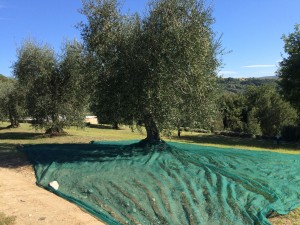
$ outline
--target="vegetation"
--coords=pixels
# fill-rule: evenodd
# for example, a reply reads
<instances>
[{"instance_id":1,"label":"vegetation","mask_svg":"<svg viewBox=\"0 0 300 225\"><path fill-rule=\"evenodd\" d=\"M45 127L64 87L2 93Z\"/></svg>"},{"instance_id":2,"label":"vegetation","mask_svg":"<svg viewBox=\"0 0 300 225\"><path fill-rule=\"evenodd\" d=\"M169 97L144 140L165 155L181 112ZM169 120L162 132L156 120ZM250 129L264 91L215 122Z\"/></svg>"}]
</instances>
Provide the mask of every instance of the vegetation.
<instances>
[{"instance_id":1,"label":"vegetation","mask_svg":"<svg viewBox=\"0 0 300 225\"><path fill-rule=\"evenodd\" d=\"M79 126L83 124L84 114L88 99L85 90L86 90L81 65L84 61L82 55L82 50L81 46L77 41L64 43L63 53L58 57L55 55L54 50L46 45L40 45L32 41L26 41L18 51L17 60L13 65L14 75L18 82L19 87L25 96L25 104L28 114L34 121L34 126L38 128L45 128L47 133L62 133L65 126L75 125Z\"/></svg>"},{"instance_id":2,"label":"vegetation","mask_svg":"<svg viewBox=\"0 0 300 225\"><path fill-rule=\"evenodd\" d=\"M4 213L0 212L0 225L11 225L15 224L15 221L16 217L14 216L6 216Z\"/></svg>"},{"instance_id":3,"label":"vegetation","mask_svg":"<svg viewBox=\"0 0 300 225\"><path fill-rule=\"evenodd\" d=\"M25 115L24 98L24 92L20 91L19 87L17 83L14 79L9 79L7 78L0 81L0 116L2 121L4 121L8 118L10 122L10 127L18 127L20 119Z\"/></svg>"},{"instance_id":4,"label":"vegetation","mask_svg":"<svg viewBox=\"0 0 300 225\"><path fill-rule=\"evenodd\" d=\"M9 128L18 127L20 119L25 116L33 118L35 130L31 130L28 124L13 130L7 128L0 130L0 165L4 166L20 156L23 163L25 159L15 150L16 144L59 143L86 143L98 138L105 140L138 139L144 138L148 141L155 142L160 140L162 134L179 141L224 147L233 147L254 150L267 150L290 153L300 150L298 142L277 144L272 140L249 139L208 134L185 133L179 138L174 137L173 131L181 127L201 128L220 131L224 130L248 134L260 137L281 135L287 140L296 141L300 139L299 117L296 110L300 111L300 25L296 25L293 33L283 36L286 56L280 64L278 72L279 79L217 79L216 71L220 63L217 55L223 52L212 28L213 20L210 8L201 0L178 1L174 0L154 0L150 2L148 11L143 18L138 15L124 16L117 0L84 0L82 12L87 18L87 22L79 25L84 43L82 45L76 41L64 43L61 55L57 55L51 47L26 40L17 53L17 60L13 66L15 80L7 78L0 73L0 116L2 121L9 119ZM71 126L83 127L84 115L88 107L103 122L113 123L116 129L122 124L128 124L141 130L145 127L146 135L134 133L129 129L124 127L117 131L111 130L102 125L84 130L71 128ZM61 133L67 130L71 135L52 139L37 129L46 129L46 133ZM0 213L0 223L9 224L15 220ZM293 212L292 217L299 221L300 210ZM216 92L221 93L218 99Z\"/></svg>"},{"instance_id":5,"label":"vegetation","mask_svg":"<svg viewBox=\"0 0 300 225\"><path fill-rule=\"evenodd\" d=\"M286 215L277 216L277 217L270 218L270 222L274 225L300 225L300 208L298 208Z\"/></svg>"},{"instance_id":6,"label":"vegetation","mask_svg":"<svg viewBox=\"0 0 300 225\"><path fill-rule=\"evenodd\" d=\"M278 92L275 86L269 85L264 85L259 87L252 86L248 87L244 93L240 94L224 93L220 99L220 108L224 129L237 132L243 132L255 135L273 136L280 135L282 130L287 126L290 126L296 123L297 119L297 112L288 102L284 101Z\"/></svg>"},{"instance_id":7,"label":"vegetation","mask_svg":"<svg viewBox=\"0 0 300 225\"><path fill-rule=\"evenodd\" d=\"M299 102L300 96L300 29L299 24L297 24L293 33L291 33L288 35L283 35L282 40L283 38L284 44L284 50L287 56L280 62L280 67L277 73L280 79L279 83L281 88L282 88L282 92L285 98L289 101L300 111L300 100Z\"/></svg>"},{"instance_id":8,"label":"vegetation","mask_svg":"<svg viewBox=\"0 0 300 225\"><path fill-rule=\"evenodd\" d=\"M5 75L1 74L0 75L0 82L7 81L8 79Z\"/></svg>"},{"instance_id":9,"label":"vegetation","mask_svg":"<svg viewBox=\"0 0 300 225\"><path fill-rule=\"evenodd\" d=\"M271 85L276 86L278 81L277 77L272 77L270 78L220 78L218 81L218 83L222 89L226 92L237 94L241 94L246 91L247 88L253 86L258 87L264 85Z\"/></svg>"},{"instance_id":10,"label":"vegetation","mask_svg":"<svg viewBox=\"0 0 300 225\"><path fill-rule=\"evenodd\" d=\"M139 126L144 123L147 133L147 140L152 141L160 140L160 132L169 131L182 125L195 126L205 126L211 122L214 114L214 97L216 78L216 70L219 65L217 55L220 50L220 43L215 40L215 35L212 29L213 19L211 15L211 9L206 7L204 1L194 0L183 1L169 0L151 1L146 15L142 18L137 15L127 17L121 13L121 9L116 0L99 0L95 1L83 1L83 8L82 12L87 18L87 23L80 23L81 31L85 47L88 53L92 70L89 74L96 77L96 84L92 109L95 114L103 116L115 123L124 122L128 124Z\"/></svg>"}]
</instances>

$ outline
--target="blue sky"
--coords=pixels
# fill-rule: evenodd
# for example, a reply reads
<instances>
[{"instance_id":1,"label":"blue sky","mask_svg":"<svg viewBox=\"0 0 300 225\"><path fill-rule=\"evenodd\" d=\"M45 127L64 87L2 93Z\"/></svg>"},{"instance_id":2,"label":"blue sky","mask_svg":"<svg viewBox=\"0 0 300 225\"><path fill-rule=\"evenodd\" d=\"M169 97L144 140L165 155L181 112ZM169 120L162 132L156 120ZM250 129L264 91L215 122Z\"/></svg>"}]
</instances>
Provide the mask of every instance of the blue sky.
<instances>
[{"instance_id":1,"label":"blue sky","mask_svg":"<svg viewBox=\"0 0 300 225\"><path fill-rule=\"evenodd\" d=\"M222 38L223 47L230 53L223 56L223 60L224 66L220 70L219 74L225 77L257 77L274 75L283 52L283 43L281 39L282 34L286 34L292 32L296 23L300 23L300 0L210 0L214 10L213 16L217 20L214 25L214 29ZM58 53L63 40L76 38L80 41L80 34L75 25L85 18L77 12L81 7L81 0L0 0L0 73L8 76L12 75L11 66L16 59L16 49L21 46L23 40L27 38L32 38L39 42L47 43L55 48ZM147 0L125 0L124 8L142 13L145 9Z\"/></svg>"}]
</instances>

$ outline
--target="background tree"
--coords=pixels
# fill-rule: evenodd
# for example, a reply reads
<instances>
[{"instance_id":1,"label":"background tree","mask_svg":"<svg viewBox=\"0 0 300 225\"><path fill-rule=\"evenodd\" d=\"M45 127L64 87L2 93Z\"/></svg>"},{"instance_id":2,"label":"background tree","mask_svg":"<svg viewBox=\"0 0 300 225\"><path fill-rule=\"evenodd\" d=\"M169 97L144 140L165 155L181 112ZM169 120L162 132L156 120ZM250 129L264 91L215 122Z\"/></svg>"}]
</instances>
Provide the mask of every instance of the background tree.
<instances>
[{"instance_id":1,"label":"background tree","mask_svg":"<svg viewBox=\"0 0 300 225\"><path fill-rule=\"evenodd\" d=\"M8 119L10 122L10 128L14 128L19 126L19 122L21 118L25 116L24 97L24 92L21 91L16 81L12 79L3 79L0 83L0 110L1 120L4 121Z\"/></svg>"},{"instance_id":2,"label":"background tree","mask_svg":"<svg viewBox=\"0 0 300 225\"><path fill-rule=\"evenodd\" d=\"M219 109L221 112L224 128L226 130L234 131L236 132L240 132L244 131L247 122L246 119L246 107L245 98L242 94L238 94L228 93L225 92L221 97L220 95L219 105Z\"/></svg>"},{"instance_id":3,"label":"background tree","mask_svg":"<svg viewBox=\"0 0 300 225\"><path fill-rule=\"evenodd\" d=\"M282 97L279 93L277 87L273 84L268 85L256 86L249 86L245 91L238 94L234 94L230 92L225 92L220 98L219 108L223 121L224 130L239 132L239 133L244 132L255 135L275 136L281 133L281 132L284 127L293 125L296 123L297 115L296 110L286 101Z\"/></svg>"},{"instance_id":4,"label":"background tree","mask_svg":"<svg viewBox=\"0 0 300 225\"><path fill-rule=\"evenodd\" d=\"M247 122L249 131L254 134L259 134L260 132L257 126L260 123L260 129L263 135L270 136L275 136L279 134L284 126L295 124L297 116L296 110L287 102L283 100L275 87L271 85L264 85L259 87L249 87L245 94L248 111L248 117Z\"/></svg>"},{"instance_id":5,"label":"background tree","mask_svg":"<svg viewBox=\"0 0 300 225\"><path fill-rule=\"evenodd\" d=\"M300 111L300 100L299 102L300 96L300 29L298 23L295 27L294 32L287 35L283 35L282 40L283 38L284 44L284 51L286 55L280 63L280 67L277 73L280 79L279 84L282 90L284 97L294 105Z\"/></svg>"},{"instance_id":6,"label":"background tree","mask_svg":"<svg viewBox=\"0 0 300 225\"><path fill-rule=\"evenodd\" d=\"M25 101L29 116L33 118L35 127L45 128L47 133L58 133L63 132L63 127L73 125L79 125L83 123L84 118L83 114L87 103L87 95L85 95L84 78L81 65L83 61L81 45L75 41L73 42L65 42L62 55L58 58L54 53L53 49L45 45L40 45L32 41L26 41L18 51L17 60L13 66L14 70L14 75L18 81L22 89L25 93Z\"/></svg>"},{"instance_id":7,"label":"background tree","mask_svg":"<svg viewBox=\"0 0 300 225\"><path fill-rule=\"evenodd\" d=\"M202 126L212 122L212 117L214 109L214 95L216 76L216 70L219 65L217 58L220 43L215 41L215 36L211 26L213 22L210 8L207 8L203 1L193 0L184 1L170 0L150 1L148 12L142 19L138 16L126 17L120 13L120 8L116 0L97 0L93 1L83 1L83 8L82 12L87 18L87 24L81 23L81 31L84 42L89 54L95 56L93 60L96 64L99 89L106 98L97 93L96 108L109 112L113 108L119 121L125 121L132 124L144 124L147 132L147 141L160 140L160 132L168 131L178 127L183 122L192 126Z\"/></svg>"}]
</instances>

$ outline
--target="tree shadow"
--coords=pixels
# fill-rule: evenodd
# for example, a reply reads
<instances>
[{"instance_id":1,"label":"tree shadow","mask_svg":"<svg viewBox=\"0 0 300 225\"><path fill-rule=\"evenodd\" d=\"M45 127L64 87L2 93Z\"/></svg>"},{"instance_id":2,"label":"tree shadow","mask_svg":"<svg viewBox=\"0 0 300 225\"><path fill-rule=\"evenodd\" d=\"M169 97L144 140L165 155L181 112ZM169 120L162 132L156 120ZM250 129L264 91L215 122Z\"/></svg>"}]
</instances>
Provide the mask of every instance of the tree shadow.
<instances>
[{"instance_id":1,"label":"tree shadow","mask_svg":"<svg viewBox=\"0 0 300 225\"><path fill-rule=\"evenodd\" d=\"M37 133L21 132L7 132L3 133L0 133L0 139L17 140L24 140L40 138L44 137L44 133Z\"/></svg>"},{"instance_id":2,"label":"tree shadow","mask_svg":"<svg viewBox=\"0 0 300 225\"><path fill-rule=\"evenodd\" d=\"M233 146L239 146L250 147L263 148L276 149L283 148L291 150L299 151L300 147L298 143L294 143L282 142L279 144L274 140L257 139L251 138L232 137L220 135L192 135L186 134L179 137L175 137L174 139L178 141L186 141L191 143L208 144L224 145Z\"/></svg>"},{"instance_id":3,"label":"tree shadow","mask_svg":"<svg viewBox=\"0 0 300 225\"><path fill-rule=\"evenodd\" d=\"M117 130L122 130L122 128L120 127L117 129L115 129L111 126L113 125L105 124L93 124L87 123L86 126L90 128L102 129Z\"/></svg>"},{"instance_id":4,"label":"tree shadow","mask_svg":"<svg viewBox=\"0 0 300 225\"><path fill-rule=\"evenodd\" d=\"M24 153L17 150L17 145L14 144L0 143L0 168L17 168L25 166L30 165L30 163L27 159L27 157Z\"/></svg>"},{"instance_id":5,"label":"tree shadow","mask_svg":"<svg viewBox=\"0 0 300 225\"><path fill-rule=\"evenodd\" d=\"M94 162L107 162L117 160L127 160L136 157L148 155L151 156L153 152L164 151L171 147L165 142L161 142L157 144L151 144L147 145L142 141L113 141L111 142L106 142L94 144L93 143L87 144L47 144L29 145L25 145L22 150L28 157L32 164L38 163L39 164L50 164L54 162L59 163Z\"/></svg>"},{"instance_id":6,"label":"tree shadow","mask_svg":"<svg viewBox=\"0 0 300 225\"><path fill-rule=\"evenodd\" d=\"M154 152L166 150L170 146L164 142L159 143L161 144L146 145L142 142L130 141L114 141L114 142L95 144L47 144L25 145L24 146L4 143L0 143L0 168L16 168L24 166L38 164L47 165L55 163L93 162L106 162L113 161L117 159L124 160L130 159L132 157L150 155Z\"/></svg>"}]
</instances>

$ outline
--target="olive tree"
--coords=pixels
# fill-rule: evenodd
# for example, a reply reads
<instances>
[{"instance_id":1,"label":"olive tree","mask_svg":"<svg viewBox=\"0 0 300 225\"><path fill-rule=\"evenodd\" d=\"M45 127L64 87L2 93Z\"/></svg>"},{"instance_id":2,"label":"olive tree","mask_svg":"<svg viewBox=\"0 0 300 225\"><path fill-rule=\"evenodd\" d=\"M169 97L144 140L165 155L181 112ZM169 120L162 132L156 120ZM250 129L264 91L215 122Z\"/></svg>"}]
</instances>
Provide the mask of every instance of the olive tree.
<instances>
[{"instance_id":1,"label":"olive tree","mask_svg":"<svg viewBox=\"0 0 300 225\"><path fill-rule=\"evenodd\" d=\"M1 120L3 121L8 119L10 123L9 127L11 128L15 128L19 126L19 121L24 117L26 112L24 104L24 93L15 80L11 79L5 79L0 82L0 112Z\"/></svg>"},{"instance_id":2,"label":"olive tree","mask_svg":"<svg viewBox=\"0 0 300 225\"><path fill-rule=\"evenodd\" d=\"M173 130L184 123L190 126L206 126L212 122L215 110L214 103L214 97L217 69L220 63L216 55L220 52L220 42L215 40L215 35L212 29L213 20L210 8L206 6L204 1L196 0L164 0L150 1L147 13L142 18L138 15L127 16L123 15L120 6L116 0L91 0L83 2L82 12L87 18L87 23L81 22L80 27L86 50L90 56L94 68L92 74L96 76L98 81L95 88L95 105L98 111L112 116L118 121L124 122L135 125L145 125L148 141L160 141L160 132Z\"/></svg>"},{"instance_id":3,"label":"olive tree","mask_svg":"<svg viewBox=\"0 0 300 225\"><path fill-rule=\"evenodd\" d=\"M32 117L34 124L37 128L45 128L47 133L62 133L65 126L76 125L78 126L82 124L84 119L84 111L87 104L87 97L84 86L84 77L82 71L83 58L81 45L77 42L65 42L61 56L57 56L52 48L46 45L42 45L32 41L26 41L17 52L17 61L13 64L14 75L25 94L26 109L28 110L28 115Z\"/></svg>"}]
</instances>

